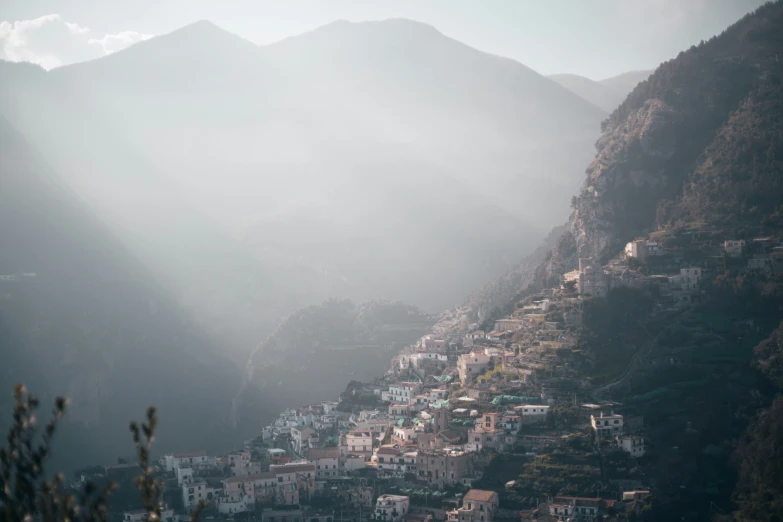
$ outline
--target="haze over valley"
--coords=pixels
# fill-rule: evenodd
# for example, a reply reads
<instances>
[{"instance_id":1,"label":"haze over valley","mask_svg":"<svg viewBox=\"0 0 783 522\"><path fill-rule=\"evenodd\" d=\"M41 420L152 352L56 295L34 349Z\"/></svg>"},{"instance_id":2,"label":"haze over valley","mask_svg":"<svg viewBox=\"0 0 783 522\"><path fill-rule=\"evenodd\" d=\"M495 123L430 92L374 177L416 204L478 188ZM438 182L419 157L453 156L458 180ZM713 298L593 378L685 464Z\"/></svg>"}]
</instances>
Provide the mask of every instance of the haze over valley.
<instances>
[{"instance_id":1,"label":"haze over valley","mask_svg":"<svg viewBox=\"0 0 783 522\"><path fill-rule=\"evenodd\" d=\"M172 511L188 513L188 485L211 487L210 516L233 515L254 509L338 509L306 483L289 490L274 483L283 466L319 466L333 457L342 480L373 479L370 505L352 488L339 502L360 502L358 522L380 494L402 493L425 515L433 498L446 510L489 499L494 519L461 518L460 522L498 522L511 513L564 518L557 509L591 505L609 520L708 519L714 507L741 520L770 520L777 508L762 491L783 491L775 471L759 461L779 431L780 286L783 258L780 115L783 3L673 3L655 9L612 1L612 15L573 4L560 15L543 7L506 4L445 8L401 2L393 8L355 2L324 4L298 19L286 6L244 5L231 9L193 5L198 22L148 6L145 17L129 7L125 27L103 6L68 5L61 14L43 14L37 0L0 26L0 382L24 382L46 405L60 395L71 399L53 454L55 466L87 476L86 465L132 465L126 425L153 403L160 414L153 473L165 480ZM0 393L0 430L19 419L19 397ZM137 507L130 500L110 513L126 522ZM441 473L424 470L433 454L446 460ZM370 450L356 450L346 438L367 436ZM258 36L272 19L280 19L280 34ZM630 31L627 21L641 19L653 28ZM387 453L405 467L384 469ZM443 488L456 491L457 501L442 498ZM604 415L626 425L603 427ZM728 407L732 422L716 421Z\"/></svg>"}]
</instances>

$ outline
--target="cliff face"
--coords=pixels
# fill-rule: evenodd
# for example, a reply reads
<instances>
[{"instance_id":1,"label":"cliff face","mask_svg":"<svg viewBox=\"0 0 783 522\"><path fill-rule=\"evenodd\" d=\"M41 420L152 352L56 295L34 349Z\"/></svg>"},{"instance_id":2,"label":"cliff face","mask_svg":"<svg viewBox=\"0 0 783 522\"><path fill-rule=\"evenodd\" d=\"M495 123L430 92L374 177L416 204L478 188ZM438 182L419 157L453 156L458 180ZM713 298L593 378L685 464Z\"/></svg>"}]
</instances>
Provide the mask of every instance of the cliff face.
<instances>
[{"instance_id":1,"label":"cliff face","mask_svg":"<svg viewBox=\"0 0 783 522\"><path fill-rule=\"evenodd\" d=\"M594 256L603 260L617 253L627 241L660 228L723 220L728 217L756 225L780 210L775 205L783 194L779 178L781 142L780 105L783 70L779 55L783 42L783 3L765 5L709 41L693 47L660 66L647 80L639 84L603 125L604 131L597 143L597 155L587 170L587 177L578 197L574 199L570 227L580 257Z\"/></svg>"}]
</instances>

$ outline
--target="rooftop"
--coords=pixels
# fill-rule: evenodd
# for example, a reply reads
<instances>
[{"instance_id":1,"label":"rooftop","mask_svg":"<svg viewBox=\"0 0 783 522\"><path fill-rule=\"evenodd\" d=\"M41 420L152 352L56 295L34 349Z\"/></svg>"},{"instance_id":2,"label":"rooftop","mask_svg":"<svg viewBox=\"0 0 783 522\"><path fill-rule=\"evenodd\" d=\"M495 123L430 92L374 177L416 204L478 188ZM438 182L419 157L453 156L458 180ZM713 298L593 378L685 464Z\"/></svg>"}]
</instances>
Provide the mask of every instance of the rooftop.
<instances>
[{"instance_id":1,"label":"rooftop","mask_svg":"<svg viewBox=\"0 0 783 522\"><path fill-rule=\"evenodd\" d=\"M493 491L482 490L476 489L472 489L467 492L463 498L465 500L480 502L486 502L492 500L493 496L498 495Z\"/></svg>"}]
</instances>

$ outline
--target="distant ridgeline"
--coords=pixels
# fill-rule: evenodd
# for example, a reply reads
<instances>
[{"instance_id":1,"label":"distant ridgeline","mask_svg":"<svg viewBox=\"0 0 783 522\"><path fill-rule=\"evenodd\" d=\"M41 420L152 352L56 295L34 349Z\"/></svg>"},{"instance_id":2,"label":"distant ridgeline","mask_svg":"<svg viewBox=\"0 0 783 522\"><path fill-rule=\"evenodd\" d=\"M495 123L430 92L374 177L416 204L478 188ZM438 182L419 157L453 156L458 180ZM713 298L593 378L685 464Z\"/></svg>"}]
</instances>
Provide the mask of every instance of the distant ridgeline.
<instances>
[{"instance_id":1,"label":"distant ridgeline","mask_svg":"<svg viewBox=\"0 0 783 522\"><path fill-rule=\"evenodd\" d=\"M235 399L233 408L234 420L241 431L247 430L249 434L290 405L313 403L326 397L337 397L349 381L369 381L387 372L391 358L404 347L413 343L430 330L435 318L411 306L396 302L374 301L357 305L348 300L329 299L320 305L304 308L290 315L268 339L255 350L247 364L241 391Z\"/></svg>"}]
</instances>

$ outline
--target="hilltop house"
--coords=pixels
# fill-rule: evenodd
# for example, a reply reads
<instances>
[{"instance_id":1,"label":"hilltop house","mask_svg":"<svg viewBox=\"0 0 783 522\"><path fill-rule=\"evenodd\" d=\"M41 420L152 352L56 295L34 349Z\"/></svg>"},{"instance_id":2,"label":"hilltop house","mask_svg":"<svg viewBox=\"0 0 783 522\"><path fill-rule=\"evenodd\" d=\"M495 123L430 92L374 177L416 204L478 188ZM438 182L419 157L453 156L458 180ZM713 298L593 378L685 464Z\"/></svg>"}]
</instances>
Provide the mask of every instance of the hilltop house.
<instances>
[{"instance_id":1,"label":"hilltop house","mask_svg":"<svg viewBox=\"0 0 783 522\"><path fill-rule=\"evenodd\" d=\"M606 437L613 437L623 433L623 415L618 414L604 415L602 412L599 417L591 416L591 424L596 436L601 438Z\"/></svg>"}]
</instances>

